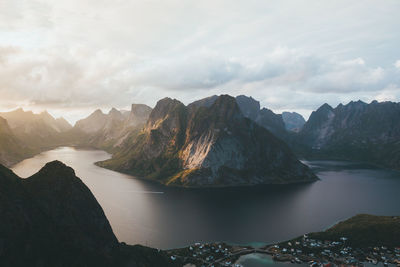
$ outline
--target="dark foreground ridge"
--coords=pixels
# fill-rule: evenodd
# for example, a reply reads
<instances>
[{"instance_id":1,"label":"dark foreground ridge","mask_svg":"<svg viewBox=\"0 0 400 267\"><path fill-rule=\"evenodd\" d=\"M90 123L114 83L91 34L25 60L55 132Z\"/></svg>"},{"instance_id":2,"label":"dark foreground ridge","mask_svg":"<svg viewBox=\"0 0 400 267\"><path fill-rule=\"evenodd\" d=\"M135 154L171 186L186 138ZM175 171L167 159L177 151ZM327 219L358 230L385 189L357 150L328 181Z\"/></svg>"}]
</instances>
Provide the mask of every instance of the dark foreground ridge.
<instances>
[{"instance_id":1,"label":"dark foreground ridge","mask_svg":"<svg viewBox=\"0 0 400 267\"><path fill-rule=\"evenodd\" d=\"M137 245L133 246L118 242L101 207L85 184L76 176L73 169L58 161L54 161L47 164L36 174L26 179L22 179L0 164L0 266L138 266L174 266L163 252L153 249Z\"/></svg>"},{"instance_id":2,"label":"dark foreground ridge","mask_svg":"<svg viewBox=\"0 0 400 267\"><path fill-rule=\"evenodd\" d=\"M379 262L386 264L390 263L400 265L400 217L388 216L378 216L361 214L339 223L323 232L312 233L284 242L265 246L260 248L256 248L249 246L234 246L221 243L198 243L186 248L167 251L167 253L182 264L192 264L210 266L235 266L234 263L240 256L255 253L269 254L276 261L285 261L295 263L308 263L312 266L364 266L363 262L370 262L376 264Z\"/></svg>"}]
</instances>

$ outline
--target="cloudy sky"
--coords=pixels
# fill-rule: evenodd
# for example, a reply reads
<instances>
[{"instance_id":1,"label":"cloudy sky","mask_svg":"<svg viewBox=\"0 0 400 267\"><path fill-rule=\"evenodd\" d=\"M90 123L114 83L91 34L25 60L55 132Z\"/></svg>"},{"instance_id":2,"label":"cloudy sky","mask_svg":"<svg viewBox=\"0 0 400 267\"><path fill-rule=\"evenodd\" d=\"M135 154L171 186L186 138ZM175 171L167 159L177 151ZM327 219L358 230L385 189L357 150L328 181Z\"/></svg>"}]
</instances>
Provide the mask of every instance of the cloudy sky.
<instances>
[{"instance_id":1,"label":"cloudy sky","mask_svg":"<svg viewBox=\"0 0 400 267\"><path fill-rule=\"evenodd\" d=\"M129 108L131 103L143 103L154 106L158 99L167 96L179 99L186 104L196 99L216 94L250 95L260 101L261 105L278 112L286 110L299 112L306 116L325 102L335 106L340 102L360 99L368 102L374 99L400 101L400 0L331 1L311 0L256 0L235 1L229 0L68 0L0 0L0 111L22 107L27 110L40 111L46 109L55 116L62 115L72 122L98 108L106 110L112 107Z\"/></svg>"}]
</instances>

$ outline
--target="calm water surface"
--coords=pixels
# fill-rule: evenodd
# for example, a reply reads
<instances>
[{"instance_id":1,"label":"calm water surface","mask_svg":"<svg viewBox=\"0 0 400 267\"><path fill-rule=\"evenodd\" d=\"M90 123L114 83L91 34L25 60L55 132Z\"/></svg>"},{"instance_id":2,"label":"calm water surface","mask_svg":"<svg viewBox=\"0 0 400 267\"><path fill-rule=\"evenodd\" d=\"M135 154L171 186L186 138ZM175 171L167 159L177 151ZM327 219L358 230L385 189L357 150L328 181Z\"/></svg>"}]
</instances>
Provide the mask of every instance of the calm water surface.
<instances>
[{"instance_id":1,"label":"calm water surface","mask_svg":"<svg viewBox=\"0 0 400 267\"><path fill-rule=\"evenodd\" d=\"M93 163L111 157L108 153L98 150L81 150L65 147L46 152L24 161L14 166L12 170L22 177L27 177L35 173L46 163L53 160L59 160L74 168L77 174L91 190L103 208L118 239L130 244L138 243L162 249L180 247L199 241L224 241L232 243L247 244L268 243L289 239L309 232L322 230L341 220L360 213L367 213L379 215L400 215L400 173L346 162L319 161L307 162L316 172L321 180L311 184L280 186L260 186L240 188L212 189L194 190L166 187L95 166Z\"/></svg>"}]
</instances>

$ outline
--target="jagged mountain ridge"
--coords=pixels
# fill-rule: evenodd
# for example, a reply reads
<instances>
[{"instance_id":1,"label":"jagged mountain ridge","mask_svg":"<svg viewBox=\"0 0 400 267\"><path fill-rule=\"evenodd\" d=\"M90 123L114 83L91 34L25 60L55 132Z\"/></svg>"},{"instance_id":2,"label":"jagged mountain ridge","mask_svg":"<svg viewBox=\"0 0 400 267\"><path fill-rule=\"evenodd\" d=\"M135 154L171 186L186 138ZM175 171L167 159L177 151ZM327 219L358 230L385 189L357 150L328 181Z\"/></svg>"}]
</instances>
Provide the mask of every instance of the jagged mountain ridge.
<instances>
[{"instance_id":1,"label":"jagged mountain ridge","mask_svg":"<svg viewBox=\"0 0 400 267\"><path fill-rule=\"evenodd\" d=\"M65 166L62 162L55 161L47 164L37 173L26 179L21 179L10 170L0 165L0 241L0 265L5 266L84 266L172 266L164 254L156 250L139 246L129 246L118 242L102 209L88 188L75 174L72 168Z\"/></svg>"},{"instance_id":2,"label":"jagged mountain ridge","mask_svg":"<svg viewBox=\"0 0 400 267\"><path fill-rule=\"evenodd\" d=\"M72 131L76 135L77 143L84 146L91 146L97 148L104 149L111 152L117 147L121 146L123 142L127 139L133 138L146 122L150 114L152 109L146 105L142 104L132 104L130 112L122 112L114 108L111 109L108 114L104 114L101 110L97 110L84 119L77 121Z\"/></svg>"},{"instance_id":3,"label":"jagged mountain ridge","mask_svg":"<svg viewBox=\"0 0 400 267\"><path fill-rule=\"evenodd\" d=\"M304 155L311 157L332 158L364 161L373 163L392 168L399 169L400 163L400 103L388 102L380 102L374 101L368 104L361 101L353 102L353 101L345 105L341 104L334 108L326 104L322 105L319 109L312 113L309 119L297 136L297 142L307 147L308 151L303 151Z\"/></svg>"},{"instance_id":4,"label":"jagged mountain ridge","mask_svg":"<svg viewBox=\"0 0 400 267\"><path fill-rule=\"evenodd\" d=\"M198 187L199 186L221 186L244 185L264 183L281 183L311 181L317 179L307 167L298 161L287 146L268 131L243 115L235 98L223 94L217 98L198 101L186 106L177 100L166 98L159 101L151 113L145 128L132 143L124 144L124 148L117 152L111 160L99 163L99 165L121 171L143 176L168 184Z\"/></svg>"},{"instance_id":5,"label":"jagged mountain ridge","mask_svg":"<svg viewBox=\"0 0 400 267\"><path fill-rule=\"evenodd\" d=\"M281 114L276 114L272 111L266 108L260 108L260 102L251 97L243 95L240 95L235 97L237 103L243 115L248 118L265 128L281 139L286 139L287 135L284 122ZM191 103L188 107L200 107L198 106L210 107L218 98L218 96L214 95Z\"/></svg>"},{"instance_id":6,"label":"jagged mountain ridge","mask_svg":"<svg viewBox=\"0 0 400 267\"><path fill-rule=\"evenodd\" d=\"M64 134L69 131L72 127L65 119L61 118L56 119L47 112L45 111L39 114L35 114L31 111L25 111L21 108L13 111L0 113L0 116L7 120L8 124L14 135L18 140L20 146L28 148L36 153L45 150L56 147L57 146L64 142Z\"/></svg>"},{"instance_id":7,"label":"jagged mountain ridge","mask_svg":"<svg viewBox=\"0 0 400 267\"><path fill-rule=\"evenodd\" d=\"M65 119L61 117L56 119L46 111L35 115L32 111L25 111L21 108L8 112L1 112L0 116L6 119L9 123L11 129L18 129L22 131L27 134L32 132L36 123L42 127L46 127L60 133L68 130L72 128L72 126Z\"/></svg>"}]
</instances>

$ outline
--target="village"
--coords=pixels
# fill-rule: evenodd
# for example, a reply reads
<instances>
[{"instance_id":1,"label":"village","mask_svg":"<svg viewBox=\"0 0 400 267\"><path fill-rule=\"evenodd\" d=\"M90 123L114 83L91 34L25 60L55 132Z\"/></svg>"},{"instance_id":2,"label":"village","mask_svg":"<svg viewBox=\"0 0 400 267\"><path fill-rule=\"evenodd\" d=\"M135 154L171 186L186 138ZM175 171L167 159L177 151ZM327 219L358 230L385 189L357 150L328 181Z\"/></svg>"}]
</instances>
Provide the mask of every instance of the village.
<instances>
[{"instance_id":1,"label":"village","mask_svg":"<svg viewBox=\"0 0 400 267\"><path fill-rule=\"evenodd\" d=\"M223 266L242 267L242 265L235 263L241 256L254 253L268 254L277 262L289 262L295 264L305 264L316 267L319 266L327 267L332 266L364 266L366 262L375 265L380 264L384 266L396 266L400 267L400 247L393 248L385 247L354 248L347 244L347 238L343 237L338 240L332 241L325 241L314 239L304 235L303 237L287 242L256 248L249 246L235 246L224 243L195 243L194 245L184 248L167 251L171 260L181 262L182 266L201 267L218 267Z\"/></svg>"}]
</instances>

